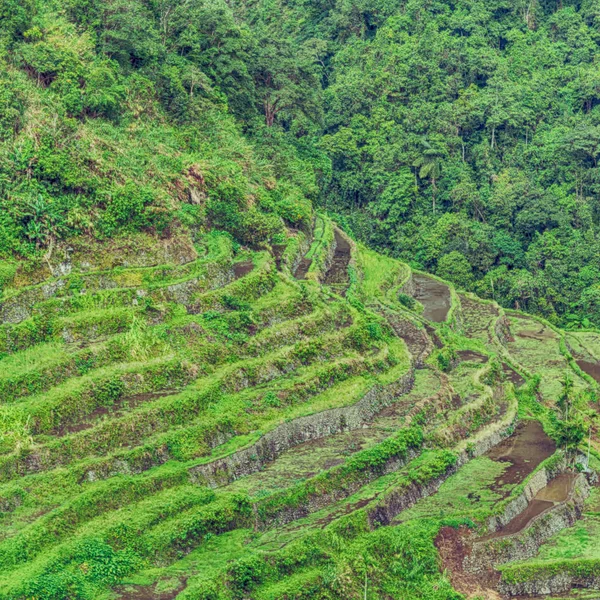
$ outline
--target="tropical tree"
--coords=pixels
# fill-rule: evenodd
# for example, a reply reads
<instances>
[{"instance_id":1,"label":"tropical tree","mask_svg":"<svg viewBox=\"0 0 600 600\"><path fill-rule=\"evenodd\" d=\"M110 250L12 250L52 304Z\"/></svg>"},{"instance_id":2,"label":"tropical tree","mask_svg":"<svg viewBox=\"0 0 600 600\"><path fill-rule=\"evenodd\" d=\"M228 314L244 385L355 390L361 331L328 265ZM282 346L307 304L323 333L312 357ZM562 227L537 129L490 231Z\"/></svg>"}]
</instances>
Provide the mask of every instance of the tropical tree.
<instances>
[{"instance_id":1,"label":"tropical tree","mask_svg":"<svg viewBox=\"0 0 600 600\"><path fill-rule=\"evenodd\" d=\"M436 203L437 183L442 173L443 163L448 154L447 150L442 139L436 137L430 140L424 138L421 143L421 154L413 161L413 166L417 168L419 178L429 180L432 190L432 208L434 215L436 211Z\"/></svg>"}]
</instances>

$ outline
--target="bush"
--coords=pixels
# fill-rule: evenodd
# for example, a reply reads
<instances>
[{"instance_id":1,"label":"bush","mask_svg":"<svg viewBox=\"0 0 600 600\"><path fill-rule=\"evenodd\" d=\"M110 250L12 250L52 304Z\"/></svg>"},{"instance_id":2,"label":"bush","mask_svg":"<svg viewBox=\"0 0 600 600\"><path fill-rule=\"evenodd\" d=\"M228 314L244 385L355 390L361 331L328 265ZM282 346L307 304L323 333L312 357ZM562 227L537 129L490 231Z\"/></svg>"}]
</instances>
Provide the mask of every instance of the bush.
<instances>
[{"instance_id":1,"label":"bush","mask_svg":"<svg viewBox=\"0 0 600 600\"><path fill-rule=\"evenodd\" d=\"M110 196L107 207L102 217L100 226L106 235L110 235L120 230L133 231L141 229L150 225L151 221L147 207L153 203L154 195L151 189L144 186L140 186L133 182L129 182L114 190Z\"/></svg>"},{"instance_id":2,"label":"bush","mask_svg":"<svg viewBox=\"0 0 600 600\"><path fill-rule=\"evenodd\" d=\"M401 292L398 295L398 302L410 310L415 310L417 303L413 297Z\"/></svg>"}]
</instances>

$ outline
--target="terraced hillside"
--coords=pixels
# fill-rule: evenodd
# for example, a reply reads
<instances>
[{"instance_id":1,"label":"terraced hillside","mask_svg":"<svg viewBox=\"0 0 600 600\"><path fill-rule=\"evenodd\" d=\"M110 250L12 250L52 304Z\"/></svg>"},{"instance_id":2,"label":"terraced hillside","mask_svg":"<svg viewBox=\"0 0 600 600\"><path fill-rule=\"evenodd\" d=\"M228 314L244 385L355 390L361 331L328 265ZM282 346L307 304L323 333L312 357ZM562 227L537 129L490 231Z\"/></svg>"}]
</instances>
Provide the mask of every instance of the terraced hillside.
<instances>
[{"instance_id":1,"label":"terraced hillside","mask_svg":"<svg viewBox=\"0 0 600 600\"><path fill-rule=\"evenodd\" d=\"M283 243L255 250L238 246L227 234L216 232L158 240L142 235L122 245L72 248L67 259L34 271L22 264L2 294L1 318L0 598L252 599L305 598L459 598L463 594L494 598L556 589L539 584L543 577L561 580L560 593L582 584L600 587L594 481L598 462L595 412L600 333L563 332L531 316L506 310L354 243L326 217L318 217L311 231L289 230Z\"/></svg>"}]
</instances>

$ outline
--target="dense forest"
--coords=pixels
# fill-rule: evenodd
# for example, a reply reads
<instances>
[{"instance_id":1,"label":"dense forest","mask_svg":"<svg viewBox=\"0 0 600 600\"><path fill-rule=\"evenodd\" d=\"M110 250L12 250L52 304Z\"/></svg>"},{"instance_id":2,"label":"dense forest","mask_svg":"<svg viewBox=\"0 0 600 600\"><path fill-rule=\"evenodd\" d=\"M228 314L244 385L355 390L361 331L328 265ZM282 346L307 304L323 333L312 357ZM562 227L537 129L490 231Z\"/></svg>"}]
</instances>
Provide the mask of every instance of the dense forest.
<instances>
[{"instance_id":1,"label":"dense forest","mask_svg":"<svg viewBox=\"0 0 600 600\"><path fill-rule=\"evenodd\" d=\"M135 229L151 229L167 234L174 223L192 228L209 222L232 232L240 242L258 244L281 235L282 220L300 229L310 221L314 206L333 214L356 237L378 250L449 279L462 288L575 328L600 323L600 249L598 238L600 223L600 82L597 59L600 36L600 1L543 0L316 0L312 1L128 0L0 0L0 70L0 248L4 281L11 276L14 257L44 260L60 240L82 235L103 238ZM197 182L197 194L188 198L188 181Z\"/></svg>"}]
</instances>

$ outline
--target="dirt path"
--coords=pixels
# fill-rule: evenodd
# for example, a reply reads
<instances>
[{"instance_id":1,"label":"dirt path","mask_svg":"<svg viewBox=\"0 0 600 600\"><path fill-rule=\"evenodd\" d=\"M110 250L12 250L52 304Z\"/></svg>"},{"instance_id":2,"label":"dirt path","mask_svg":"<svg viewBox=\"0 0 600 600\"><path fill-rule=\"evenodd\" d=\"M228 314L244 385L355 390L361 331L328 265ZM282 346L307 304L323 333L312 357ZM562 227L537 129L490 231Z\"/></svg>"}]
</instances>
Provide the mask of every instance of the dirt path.
<instances>
[{"instance_id":1,"label":"dirt path","mask_svg":"<svg viewBox=\"0 0 600 600\"><path fill-rule=\"evenodd\" d=\"M416 274L412 277L416 287L415 298L423 305L424 309L423 316L428 320L435 322L445 322L451 305L450 291L448 287L434 279L421 275Z\"/></svg>"}]
</instances>

